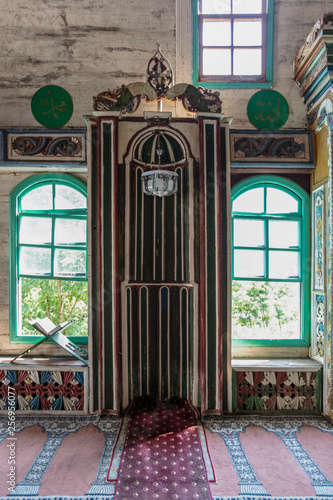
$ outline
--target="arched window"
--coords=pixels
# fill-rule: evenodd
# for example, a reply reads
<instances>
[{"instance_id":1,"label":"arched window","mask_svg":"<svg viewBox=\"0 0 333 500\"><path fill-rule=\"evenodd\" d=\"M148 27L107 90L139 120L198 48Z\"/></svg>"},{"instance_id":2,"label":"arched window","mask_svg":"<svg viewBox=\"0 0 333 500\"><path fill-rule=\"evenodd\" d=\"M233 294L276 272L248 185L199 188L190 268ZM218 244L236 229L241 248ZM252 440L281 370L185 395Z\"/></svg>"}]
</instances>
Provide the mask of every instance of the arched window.
<instances>
[{"instance_id":1,"label":"arched window","mask_svg":"<svg viewBox=\"0 0 333 500\"><path fill-rule=\"evenodd\" d=\"M11 342L38 342L38 332L29 325L28 320L37 318L49 317L56 324L66 320L72 321L71 325L62 333L75 339L86 340L88 333L87 247L87 193L85 184L77 179L65 174L48 174L30 177L19 184L10 194L10 335Z\"/></svg>"},{"instance_id":2,"label":"arched window","mask_svg":"<svg viewBox=\"0 0 333 500\"><path fill-rule=\"evenodd\" d=\"M263 345L309 345L310 311L309 210L309 195L295 183L276 176L258 176L242 182L233 188L232 195L232 336L235 345L245 343Z\"/></svg>"}]
</instances>

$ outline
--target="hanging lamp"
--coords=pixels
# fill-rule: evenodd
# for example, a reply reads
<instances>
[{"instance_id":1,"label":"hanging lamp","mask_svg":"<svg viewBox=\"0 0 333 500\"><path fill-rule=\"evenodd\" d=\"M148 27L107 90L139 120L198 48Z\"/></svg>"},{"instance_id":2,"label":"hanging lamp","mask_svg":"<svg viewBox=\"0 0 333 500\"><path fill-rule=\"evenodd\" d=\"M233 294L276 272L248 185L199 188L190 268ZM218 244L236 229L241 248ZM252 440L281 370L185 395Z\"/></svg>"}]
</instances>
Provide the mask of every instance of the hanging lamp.
<instances>
[{"instance_id":1,"label":"hanging lamp","mask_svg":"<svg viewBox=\"0 0 333 500\"><path fill-rule=\"evenodd\" d=\"M170 196L176 193L178 188L178 174L172 171L164 170L161 167L161 158L164 152L161 147L160 132L158 131L155 151L158 161L158 168L155 170L149 170L141 174L142 188L143 192L148 195L161 197ZM162 112L162 101L167 91L173 84L173 71L170 63L167 58L163 55L160 49L160 45L158 42L156 52L148 63L147 72L147 81L154 89L158 97L159 112Z\"/></svg>"}]
</instances>

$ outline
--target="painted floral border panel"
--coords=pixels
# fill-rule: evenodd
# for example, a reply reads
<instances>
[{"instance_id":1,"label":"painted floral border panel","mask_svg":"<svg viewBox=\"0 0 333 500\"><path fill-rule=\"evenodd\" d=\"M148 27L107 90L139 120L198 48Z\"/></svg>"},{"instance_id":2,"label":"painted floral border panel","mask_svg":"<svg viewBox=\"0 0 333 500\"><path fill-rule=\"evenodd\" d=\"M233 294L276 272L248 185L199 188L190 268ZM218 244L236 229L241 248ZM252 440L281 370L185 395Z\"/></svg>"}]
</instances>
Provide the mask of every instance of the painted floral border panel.
<instances>
[{"instance_id":1,"label":"painted floral border panel","mask_svg":"<svg viewBox=\"0 0 333 500\"><path fill-rule=\"evenodd\" d=\"M7 137L7 144L8 156L7 160L24 161L63 162L86 162L86 157L85 134L69 132L53 134L47 133L32 133L26 130L26 133L9 133Z\"/></svg>"},{"instance_id":2,"label":"painted floral border panel","mask_svg":"<svg viewBox=\"0 0 333 500\"><path fill-rule=\"evenodd\" d=\"M8 397L12 396L15 397L15 409L26 411L32 410L53 411L76 411L80 412L85 410L85 372L57 371L9 370L0 370L0 410L6 410L8 407Z\"/></svg>"},{"instance_id":3,"label":"painted floral border panel","mask_svg":"<svg viewBox=\"0 0 333 500\"><path fill-rule=\"evenodd\" d=\"M233 373L236 374L236 406L235 411L254 411L277 410L289 411L293 410L306 411L310 410L315 411L320 411L318 405L317 382L317 372L294 372L266 371L262 372L244 371L238 371Z\"/></svg>"},{"instance_id":4,"label":"painted floral border panel","mask_svg":"<svg viewBox=\"0 0 333 500\"><path fill-rule=\"evenodd\" d=\"M325 211L325 187L324 185L313 191L312 196L313 231L312 236L313 241L312 245L313 251L313 291L324 291L325 281Z\"/></svg>"},{"instance_id":5,"label":"painted floral border panel","mask_svg":"<svg viewBox=\"0 0 333 500\"><path fill-rule=\"evenodd\" d=\"M312 138L309 133L301 133L294 132L290 133L274 132L276 133L262 131L260 132L240 131L232 130L230 132L231 162L240 163L271 162L280 163L302 164L303 168L307 166L313 166Z\"/></svg>"},{"instance_id":6,"label":"painted floral border panel","mask_svg":"<svg viewBox=\"0 0 333 500\"><path fill-rule=\"evenodd\" d=\"M322 362L324 357L325 335L326 309L325 298L325 294L321 294L313 293L313 338L312 343L313 341L312 349L313 355L317 360Z\"/></svg>"}]
</instances>

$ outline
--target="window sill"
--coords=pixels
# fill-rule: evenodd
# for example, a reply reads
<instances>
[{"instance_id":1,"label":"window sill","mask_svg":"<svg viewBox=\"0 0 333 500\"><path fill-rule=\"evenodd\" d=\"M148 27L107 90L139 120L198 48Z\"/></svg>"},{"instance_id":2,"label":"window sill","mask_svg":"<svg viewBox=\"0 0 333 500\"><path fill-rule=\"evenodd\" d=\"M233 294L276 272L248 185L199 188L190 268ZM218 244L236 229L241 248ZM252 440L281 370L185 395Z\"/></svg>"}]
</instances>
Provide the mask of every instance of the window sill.
<instances>
[{"instance_id":1,"label":"window sill","mask_svg":"<svg viewBox=\"0 0 333 500\"><path fill-rule=\"evenodd\" d=\"M62 370L77 368L81 368L88 369L87 365L74 358L49 356L51 357L43 356L37 356L21 358L13 362L11 360L16 356L8 356L10 355L0 357L0 370L15 370L16 368L22 370L31 370L31 366L39 370L54 370L54 367L61 367Z\"/></svg>"},{"instance_id":2,"label":"window sill","mask_svg":"<svg viewBox=\"0 0 333 500\"><path fill-rule=\"evenodd\" d=\"M233 370L238 371L306 371L315 372L320 370L322 368L322 364L317 361L308 358L306 359L293 358L289 359L250 359L234 358L231 363Z\"/></svg>"}]
</instances>

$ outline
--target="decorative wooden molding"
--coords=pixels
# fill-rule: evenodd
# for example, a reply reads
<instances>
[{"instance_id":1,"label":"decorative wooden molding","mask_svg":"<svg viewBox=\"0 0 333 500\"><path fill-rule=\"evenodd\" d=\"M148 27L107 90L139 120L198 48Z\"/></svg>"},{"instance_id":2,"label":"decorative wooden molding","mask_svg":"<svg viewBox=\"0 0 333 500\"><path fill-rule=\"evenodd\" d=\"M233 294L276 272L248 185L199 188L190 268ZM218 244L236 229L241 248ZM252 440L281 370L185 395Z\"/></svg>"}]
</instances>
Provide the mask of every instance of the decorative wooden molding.
<instances>
[{"instance_id":1,"label":"decorative wooden molding","mask_svg":"<svg viewBox=\"0 0 333 500\"><path fill-rule=\"evenodd\" d=\"M332 88L333 69L332 65L333 43L333 12L325 15L315 23L303 46L300 49L296 57L294 65L294 78L300 89L304 102L307 106L308 111L312 113L314 107L323 100L328 89Z\"/></svg>"},{"instance_id":2,"label":"decorative wooden molding","mask_svg":"<svg viewBox=\"0 0 333 500\"><path fill-rule=\"evenodd\" d=\"M56 164L62 164L66 163L66 166L81 166L86 165L86 130L58 130L45 132L39 129L21 129L19 130L0 130L0 166L11 166L14 164L22 165L24 163L28 166L32 165L41 166L49 163Z\"/></svg>"},{"instance_id":3,"label":"decorative wooden molding","mask_svg":"<svg viewBox=\"0 0 333 500\"><path fill-rule=\"evenodd\" d=\"M240 166L244 168L246 162L251 168L254 163L261 164L267 168L267 163L282 164L294 168L314 167L313 160L312 135L307 131L277 131L273 132L259 131L239 131L233 130L230 134L231 156L231 166L234 167Z\"/></svg>"}]
</instances>

